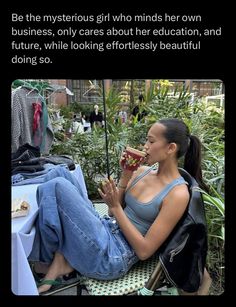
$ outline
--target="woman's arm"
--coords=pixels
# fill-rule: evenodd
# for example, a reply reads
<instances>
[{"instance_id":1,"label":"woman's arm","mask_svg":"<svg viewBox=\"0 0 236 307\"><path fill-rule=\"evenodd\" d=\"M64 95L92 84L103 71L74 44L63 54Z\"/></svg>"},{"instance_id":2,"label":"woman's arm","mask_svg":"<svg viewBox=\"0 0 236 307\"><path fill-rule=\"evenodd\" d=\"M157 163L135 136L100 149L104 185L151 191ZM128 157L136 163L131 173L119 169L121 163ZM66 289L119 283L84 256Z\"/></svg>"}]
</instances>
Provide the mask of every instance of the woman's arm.
<instances>
[{"instance_id":1,"label":"woman's arm","mask_svg":"<svg viewBox=\"0 0 236 307\"><path fill-rule=\"evenodd\" d=\"M127 189L136 177L144 171L147 167L143 166L141 166L135 171L124 170L122 173L119 181L117 187L119 190L119 201L122 205L123 209L124 207L124 206L123 202L125 193Z\"/></svg>"},{"instance_id":2,"label":"woman's arm","mask_svg":"<svg viewBox=\"0 0 236 307\"><path fill-rule=\"evenodd\" d=\"M129 183L129 182L133 180L134 173L137 173L135 172L127 171L123 171L117 186L118 192L118 201L121 205L123 209L125 206L124 198L127 187ZM111 211L110 207L108 207L108 214L109 216L113 216L113 215ZM106 181L109 183L109 180Z\"/></svg>"},{"instance_id":3,"label":"woman's arm","mask_svg":"<svg viewBox=\"0 0 236 307\"><path fill-rule=\"evenodd\" d=\"M144 166L140 166L136 171L124 170L123 170L117 186L118 190L118 200L122 207L124 208L125 206L124 199L125 193L127 189L129 186L138 175L144 171L147 167ZM108 209L108 215L111 216L113 215L109 207Z\"/></svg>"},{"instance_id":4,"label":"woman's arm","mask_svg":"<svg viewBox=\"0 0 236 307\"><path fill-rule=\"evenodd\" d=\"M140 260L144 260L150 257L161 245L167 238L175 226L182 216L187 206L189 199L189 194L186 186L179 186L174 188L163 201L161 210L154 222L144 237L130 221L124 212L116 194L116 188L112 179L111 182L104 187L103 192L100 191L101 197L105 200L116 219L123 233L128 241L135 251Z\"/></svg>"}]
</instances>

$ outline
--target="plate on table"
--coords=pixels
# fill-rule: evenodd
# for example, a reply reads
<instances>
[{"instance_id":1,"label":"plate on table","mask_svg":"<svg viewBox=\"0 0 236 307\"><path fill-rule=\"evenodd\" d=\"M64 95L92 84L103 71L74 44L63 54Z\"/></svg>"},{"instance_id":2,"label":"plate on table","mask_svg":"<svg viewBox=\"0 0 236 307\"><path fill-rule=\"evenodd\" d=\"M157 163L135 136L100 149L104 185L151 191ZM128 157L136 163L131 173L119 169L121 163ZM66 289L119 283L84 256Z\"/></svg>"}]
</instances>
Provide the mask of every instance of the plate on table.
<instances>
[{"instance_id":1,"label":"plate on table","mask_svg":"<svg viewBox=\"0 0 236 307\"><path fill-rule=\"evenodd\" d=\"M28 202L23 199L19 198L16 198L12 200L11 211L11 217L13 218L25 216L29 213L30 206Z\"/></svg>"}]
</instances>

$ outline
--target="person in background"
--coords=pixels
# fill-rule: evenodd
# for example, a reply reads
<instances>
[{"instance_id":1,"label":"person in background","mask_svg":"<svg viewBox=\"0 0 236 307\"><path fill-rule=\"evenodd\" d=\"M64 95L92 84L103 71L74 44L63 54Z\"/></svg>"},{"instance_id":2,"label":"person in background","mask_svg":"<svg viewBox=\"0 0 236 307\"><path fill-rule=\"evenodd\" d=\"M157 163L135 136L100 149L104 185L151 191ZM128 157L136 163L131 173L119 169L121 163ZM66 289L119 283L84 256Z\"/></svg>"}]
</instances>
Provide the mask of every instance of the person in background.
<instances>
[{"instance_id":1,"label":"person in background","mask_svg":"<svg viewBox=\"0 0 236 307\"><path fill-rule=\"evenodd\" d=\"M73 117L72 128L72 133L84 133L84 129L83 125L81 121L81 115L80 113L78 117L75 113Z\"/></svg>"},{"instance_id":2,"label":"person in background","mask_svg":"<svg viewBox=\"0 0 236 307\"><path fill-rule=\"evenodd\" d=\"M98 105L94 105L94 109L90 114L90 120L91 128L93 128L95 124L96 125L99 127L103 127L103 116L102 112L99 111L99 107Z\"/></svg>"},{"instance_id":3,"label":"person in background","mask_svg":"<svg viewBox=\"0 0 236 307\"><path fill-rule=\"evenodd\" d=\"M127 119L127 115L126 108L123 106L120 111L119 110L118 116L120 119L122 124L125 123L126 123Z\"/></svg>"},{"instance_id":4,"label":"person in background","mask_svg":"<svg viewBox=\"0 0 236 307\"><path fill-rule=\"evenodd\" d=\"M138 101L136 105L133 109L131 115L131 119L136 117L137 115L137 120L139 121L147 115L147 111L144 109L143 108L144 97L141 93L138 98Z\"/></svg>"}]
</instances>

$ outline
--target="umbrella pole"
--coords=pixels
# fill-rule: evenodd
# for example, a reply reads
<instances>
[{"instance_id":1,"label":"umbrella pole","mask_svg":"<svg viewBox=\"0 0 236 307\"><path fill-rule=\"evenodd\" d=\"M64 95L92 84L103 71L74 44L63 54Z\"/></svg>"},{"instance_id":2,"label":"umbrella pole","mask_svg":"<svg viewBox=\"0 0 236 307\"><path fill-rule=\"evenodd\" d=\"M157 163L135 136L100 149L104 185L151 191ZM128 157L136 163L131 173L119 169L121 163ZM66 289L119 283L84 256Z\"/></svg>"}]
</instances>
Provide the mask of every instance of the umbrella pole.
<instances>
[{"instance_id":1,"label":"umbrella pole","mask_svg":"<svg viewBox=\"0 0 236 307\"><path fill-rule=\"evenodd\" d=\"M103 95L103 101L104 117L104 121L105 137L105 146L106 158L106 162L107 174L109 180L110 178L110 173L109 160L108 143L108 136L107 127L106 112L106 108L105 91L105 87L104 80L102 80L102 85L103 91L102 89Z\"/></svg>"}]
</instances>

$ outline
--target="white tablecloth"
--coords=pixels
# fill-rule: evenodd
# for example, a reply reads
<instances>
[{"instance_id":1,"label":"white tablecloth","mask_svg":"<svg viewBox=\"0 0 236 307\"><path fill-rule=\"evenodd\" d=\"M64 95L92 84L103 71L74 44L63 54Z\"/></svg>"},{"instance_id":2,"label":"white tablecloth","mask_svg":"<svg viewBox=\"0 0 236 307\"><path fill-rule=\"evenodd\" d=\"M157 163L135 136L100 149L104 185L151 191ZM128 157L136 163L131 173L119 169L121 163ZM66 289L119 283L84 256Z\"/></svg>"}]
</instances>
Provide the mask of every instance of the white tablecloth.
<instances>
[{"instance_id":1,"label":"white tablecloth","mask_svg":"<svg viewBox=\"0 0 236 307\"><path fill-rule=\"evenodd\" d=\"M29 185L12 186L12 199L22 197L30 204L30 209L29 214L25 217L21 217L12 219L12 292L17 295L38 295L37 287L32 273L27 259L32 249L33 244L35 235L35 228L34 223L38 213L38 207L36 199L36 192L38 184L27 184ZM84 193L88 194L87 193L83 175L80 166L76 164L76 169L72 172L76 178L77 178Z\"/></svg>"},{"instance_id":2,"label":"white tablecloth","mask_svg":"<svg viewBox=\"0 0 236 307\"><path fill-rule=\"evenodd\" d=\"M30 210L28 215L24 217L20 217L12 219L12 280L12 292L17 295L38 295L37 287L27 259L32 249L35 233L34 222L38 212L38 206L36 200L36 194L37 184L30 184L32 185L12 186L12 199L22 197L30 204Z\"/></svg>"}]
</instances>

